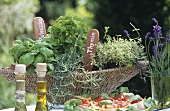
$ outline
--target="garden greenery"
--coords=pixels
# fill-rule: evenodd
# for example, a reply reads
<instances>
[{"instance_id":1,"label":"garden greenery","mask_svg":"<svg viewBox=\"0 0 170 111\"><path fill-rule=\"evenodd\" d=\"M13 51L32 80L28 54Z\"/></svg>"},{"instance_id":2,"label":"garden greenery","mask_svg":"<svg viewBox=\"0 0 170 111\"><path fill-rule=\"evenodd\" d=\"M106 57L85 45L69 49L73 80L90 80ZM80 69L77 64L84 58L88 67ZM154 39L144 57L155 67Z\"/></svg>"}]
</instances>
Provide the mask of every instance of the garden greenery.
<instances>
[{"instance_id":1,"label":"garden greenery","mask_svg":"<svg viewBox=\"0 0 170 111\"><path fill-rule=\"evenodd\" d=\"M138 60L142 60L146 59L146 55L144 51L144 47L141 43L142 41L139 35L135 38L131 38L130 35L129 33L128 35L128 31L124 30L125 35L126 33L127 38L120 37L113 37L113 38L108 35L107 36L108 28L110 27L105 27L105 34L106 42L102 43L100 42L97 47L97 52L96 57L94 61L96 66L99 67L105 68L114 67L119 67L126 66L130 67ZM137 32L139 34L136 28L131 24Z\"/></svg>"},{"instance_id":2,"label":"garden greenery","mask_svg":"<svg viewBox=\"0 0 170 111\"><path fill-rule=\"evenodd\" d=\"M169 71L170 73L170 67L169 69L170 63L166 60L169 60L170 56L169 53L170 55L168 48L169 50L169 36L170 32L165 36L162 35L162 30L161 32L162 27L159 26L158 22L155 18L151 19L157 24L153 26L153 35L151 35L151 32L148 32L145 37L145 41L146 49L148 56L149 61L150 59L150 67L149 69L151 76L164 76L168 75ZM151 54L150 52L151 50Z\"/></svg>"},{"instance_id":3,"label":"garden greenery","mask_svg":"<svg viewBox=\"0 0 170 111\"><path fill-rule=\"evenodd\" d=\"M170 94L170 75L169 77L170 71L170 65L169 61L170 57L169 44L170 40L169 38L170 32L167 33L164 37L161 30L163 28L159 26L158 22L159 21L154 18L152 20L157 24L153 26L153 33L151 36L151 32L148 32L145 37L145 43L146 47L147 55L149 62L149 66L148 68L151 79L151 83L152 93L153 97L158 101L158 107L166 107L166 103Z\"/></svg>"},{"instance_id":4,"label":"garden greenery","mask_svg":"<svg viewBox=\"0 0 170 111\"><path fill-rule=\"evenodd\" d=\"M75 15L67 14L69 15L59 17L52 26L48 27L48 35L41 40L37 40L35 41L30 39L26 39L22 42L21 40L15 40L15 46L9 50L10 53L14 58L15 63L26 64L27 67L34 66L30 69L28 67L28 71L30 74L29 70L34 71L36 63L43 62L47 63L48 73L51 73L54 79L53 88L50 87L49 94L55 101L55 103L60 103L60 99L59 101L58 98L65 98L71 95L74 95L73 90L80 86L78 86L77 83L80 83L82 87L81 88L82 92L86 94L90 94L93 89L99 89L103 81L103 73L97 74L91 74L87 73L84 69L84 60L85 46L87 35L88 27L81 18ZM128 31L124 31L128 37L127 39L117 38L111 38L107 33L109 28L106 28L106 32L105 37L107 37L107 43L99 43L97 49L97 53L93 61L98 70L101 70L107 67L108 64L114 64L112 68L115 67L130 66L138 60L144 58L143 46L140 44L142 40L138 37L134 39L131 39L127 32ZM81 74L81 79L80 77Z\"/></svg>"},{"instance_id":5,"label":"garden greenery","mask_svg":"<svg viewBox=\"0 0 170 111\"><path fill-rule=\"evenodd\" d=\"M56 67L58 67L57 61L61 59L65 56L67 56L65 52L72 52L72 51L75 47L77 52L78 51L81 56L83 56L85 50L84 45L86 41L87 31L88 31L88 27L80 17L71 14L67 14L69 15L59 17L55 22L54 25L50 26L48 29L49 34L41 41L39 40L35 41L31 39L28 38L23 41L19 40L14 41L15 45L15 46L11 48L10 47L9 53L13 56L15 64L16 63L25 64L30 67L28 71L27 70L28 74L29 74L33 73L35 68L36 63L40 62L44 62L47 63L48 73L50 74L54 73L55 66Z\"/></svg>"}]
</instances>

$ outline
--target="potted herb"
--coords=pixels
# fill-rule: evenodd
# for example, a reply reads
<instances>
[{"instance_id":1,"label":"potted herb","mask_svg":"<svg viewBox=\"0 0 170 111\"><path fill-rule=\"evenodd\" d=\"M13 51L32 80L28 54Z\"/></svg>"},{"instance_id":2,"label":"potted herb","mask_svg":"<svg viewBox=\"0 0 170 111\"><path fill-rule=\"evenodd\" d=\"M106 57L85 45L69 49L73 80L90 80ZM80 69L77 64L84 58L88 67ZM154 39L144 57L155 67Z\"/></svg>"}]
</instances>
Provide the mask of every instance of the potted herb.
<instances>
[{"instance_id":1,"label":"potted herb","mask_svg":"<svg viewBox=\"0 0 170 111\"><path fill-rule=\"evenodd\" d=\"M170 35L169 31L164 37L161 30L163 28L159 26L158 21L154 18L152 19L155 24L153 27L153 32L152 36L150 31L146 34L145 41L146 48L148 60L149 60L149 66L148 68L151 80L151 84L152 98L156 100L157 100L158 104L157 105L158 108L163 108L167 107L168 98L170 97L170 78L169 73L170 75L169 58L170 54L169 49L169 33Z\"/></svg>"},{"instance_id":2,"label":"potted herb","mask_svg":"<svg viewBox=\"0 0 170 111\"><path fill-rule=\"evenodd\" d=\"M88 94L93 94L105 92L111 92L113 91L124 82L128 80L140 72L140 71L135 64L137 60L145 59L145 56L143 50L144 47L141 44L141 38L139 37L132 39L129 35L127 31L124 31L127 37L126 39L120 38L112 38L107 34L108 28L106 28L106 34L107 40L105 43L99 42L97 49L97 53L92 55L91 61L95 67L92 71L86 71L84 68L85 66L83 62L84 60L85 46L87 35L88 27L81 18L74 15L65 15L67 16L62 16L57 19L52 26L48 27L48 35L41 40L35 40L27 39L23 42L19 40L15 41L16 45L9 50L10 54L14 57L15 62L25 64L29 67L31 74L27 76L29 81L34 71L35 64L39 62L43 62L47 63L48 73L53 75L48 76L49 88L47 85L49 93L47 97L49 101L55 104L62 103L66 100L75 95ZM138 29L133 26L136 30Z\"/></svg>"},{"instance_id":3,"label":"potted herb","mask_svg":"<svg viewBox=\"0 0 170 111\"><path fill-rule=\"evenodd\" d=\"M97 47L97 52L96 57L94 61L95 61L95 66L102 68L107 69L115 67L121 67L125 66L132 67L133 64L138 61L142 60L146 60L146 55L144 51L144 47L141 43L142 41L140 37L140 35L137 35L139 36L135 38L131 38L129 33L127 32L129 31L124 30L124 32L126 35L126 37L124 38L120 36L118 37L112 37L108 35L107 34L109 27L105 27L105 34L106 42L102 43L99 43ZM131 24L134 28L137 32L137 29Z\"/></svg>"},{"instance_id":4,"label":"potted herb","mask_svg":"<svg viewBox=\"0 0 170 111\"><path fill-rule=\"evenodd\" d=\"M53 74L55 69L54 67L58 66L58 64L56 64L56 61L61 59L64 56L66 56L66 53L72 52L72 50L74 50L78 51L79 55L83 56L85 49L84 50L84 45L86 41L86 35L88 30L88 26L86 25L82 19L77 16L69 14L66 16L62 16L57 19L48 29L49 34L41 40L34 40L27 38L23 41L19 40L14 41L15 46L10 49L9 52L14 58L14 62L17 63L24 64L28 67L27 73L30 74L35 72L34 70L37 62L43 62L47 63L48 70L48 74Z\"/></svg>"}]
</instances>

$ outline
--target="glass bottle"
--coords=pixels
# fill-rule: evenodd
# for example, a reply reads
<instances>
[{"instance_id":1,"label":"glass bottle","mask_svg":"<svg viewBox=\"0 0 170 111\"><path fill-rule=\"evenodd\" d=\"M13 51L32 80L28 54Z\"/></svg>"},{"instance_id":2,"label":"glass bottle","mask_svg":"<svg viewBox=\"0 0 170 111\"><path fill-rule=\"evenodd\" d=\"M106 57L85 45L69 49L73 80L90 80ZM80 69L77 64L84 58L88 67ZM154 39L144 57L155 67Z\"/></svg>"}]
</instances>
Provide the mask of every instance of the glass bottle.
<instances>
[{"instance_id":1,"label":"glass bottle","mask_svg":"<svg viewBox=\"0 0 170 111\"><path fill-rule=\"evenodd\" d=\"M26 69L26 65L22 64L18 64L16 65L15 66L15 70L14 74L15 72L16 86L16 90L15 95L16 101L15 110L13 111L27 111L25 101L26 94L25 87L25 77Z\"/></svg>"},{"instance_id":2,"label":"glass bottle","mask_svg":"<svg viewBox=\"0 0 170 111\"><path fill-rule=\"evenodd\" d=\"M37 100L36 107L35 111L48 111L46 96L47 92L46 85L46 81L45 77L47 69L47 67L46 63L37 63L36 69L37 73L37 81L36 83L37 87L36 92L37 96Z\"/></svg>"}]
</instances>

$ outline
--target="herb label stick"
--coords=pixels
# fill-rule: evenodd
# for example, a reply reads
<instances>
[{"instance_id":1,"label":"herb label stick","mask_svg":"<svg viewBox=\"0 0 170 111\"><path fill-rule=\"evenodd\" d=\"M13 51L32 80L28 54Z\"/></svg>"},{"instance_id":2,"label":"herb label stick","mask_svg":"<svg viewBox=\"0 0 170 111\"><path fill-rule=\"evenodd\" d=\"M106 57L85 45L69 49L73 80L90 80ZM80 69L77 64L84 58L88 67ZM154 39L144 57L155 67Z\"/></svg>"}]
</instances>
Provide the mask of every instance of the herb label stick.
<instances>
[{"instance_id":1,"label":"herb label stick","mask_svg":"<svg viewBox=\"0 0 170 111\"><path fill-rule=\"evenodd\" d=\"M93 54L97 53L96 52L97 45L99 40L99 33L97 29L91 29L88 33L88 34L85 50L85 55L84 60L85 70L91 71L93 68L93 64L91 63L92 55Z\"/></svg>"},{"instance_id":2,"label":"herb label stick","mask_svg":"<svg viewBox=\"0 0 170 111\"><path fill-rule=\"evenodd\" d=\"M33 22L34 36L36 40L41 40L46 36L46 32L44 20L40 17L35 17L33 21Z\"/></svg>"}]
</instances>

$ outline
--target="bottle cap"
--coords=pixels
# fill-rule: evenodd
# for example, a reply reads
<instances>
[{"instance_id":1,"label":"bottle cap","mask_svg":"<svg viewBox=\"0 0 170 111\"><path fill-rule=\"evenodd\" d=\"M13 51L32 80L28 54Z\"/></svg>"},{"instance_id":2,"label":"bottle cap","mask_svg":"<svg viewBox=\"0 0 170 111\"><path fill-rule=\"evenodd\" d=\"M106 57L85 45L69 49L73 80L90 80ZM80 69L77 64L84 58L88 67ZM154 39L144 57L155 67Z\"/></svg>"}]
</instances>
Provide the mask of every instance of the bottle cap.
<instances>
[{"instance_id":1,"label":"bottle cap","mask_svg":"<svg viewBox=\"0 0 170 111\"><path fill-rule=\"evenodd\" d=\"M47 69L47 64L45 63L37 63L36 68L38 78L39 77L45 77Z\"/></svg>"},{"instance_id":2,"label":"bottle cap","mask_svg":"<svg viewBox=\"0 0 170 111\"><path fill-rule=\"evenodd\" d=\"M37 63L36 68L37 71L47 71L47 64L45 63Z\"/></svg>"},{"instance_id":3,"label":"bottle cap","mask_svg":"<svg viewBox=\"0 0 170 111\"><path fill-rule=\"evenodd\" d=\"M22 64L16 64L15 66L15 70L16 74L25 73L26 71L26 65Z\"/></svg>"}]
</instances>

